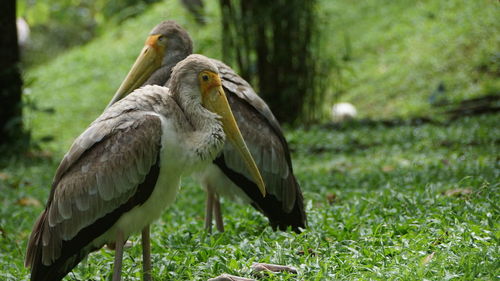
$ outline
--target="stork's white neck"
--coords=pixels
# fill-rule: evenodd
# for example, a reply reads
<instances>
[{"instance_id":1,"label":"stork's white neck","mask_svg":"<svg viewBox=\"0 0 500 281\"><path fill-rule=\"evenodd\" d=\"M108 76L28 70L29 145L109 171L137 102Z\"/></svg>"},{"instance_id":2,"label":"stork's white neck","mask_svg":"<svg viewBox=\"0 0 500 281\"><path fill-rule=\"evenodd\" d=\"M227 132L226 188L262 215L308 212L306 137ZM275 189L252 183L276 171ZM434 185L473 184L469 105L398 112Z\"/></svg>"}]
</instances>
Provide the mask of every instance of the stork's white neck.
<instances>
[{"instance_id":1,"label":"stork's white neck","mask_svg":"<svg viewBox=\"0 0 500 281\"><path fill-rule=\"evenodd\" d=\"M192 130L186 131L185 136L186 144L195 155L192 159L196 159L208 163L212 161L222 149L225 141L225 136L220 118L220 116L208 110L201 105L200 95L198 91L194 92L193 89L186 87L180 87L177 98L179 105L184 112L187 119L192 127Z\"/></svg>"}]
</instances>

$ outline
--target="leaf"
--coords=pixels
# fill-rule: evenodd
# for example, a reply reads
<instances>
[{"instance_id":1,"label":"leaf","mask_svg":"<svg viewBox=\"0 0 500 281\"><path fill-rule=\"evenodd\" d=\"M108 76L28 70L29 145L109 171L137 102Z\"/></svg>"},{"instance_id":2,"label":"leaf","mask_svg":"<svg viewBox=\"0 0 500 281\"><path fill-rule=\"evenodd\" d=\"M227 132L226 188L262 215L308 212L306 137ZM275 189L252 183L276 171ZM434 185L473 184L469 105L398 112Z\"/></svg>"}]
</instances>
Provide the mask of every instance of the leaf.
<instances>
[{"instance_id":1,"label":"leaf","mask_svg":"<svg viewBox=\"0 0 500 281\"><path fill-rule=\"evenodd\" d=\"M280 265L263 263L253 263L251 267L253 272L288 272L292 273L297 274L297 270L295 267L291 266Z\"/></svg>"},{"instance_id":2,"label":"leaf","mask_svg":"<svg viewBox=\"0 0 500 281\"><path fill-rule=\"evenodd\" d=\"M34 151L30 151L25 154L27 158L38 159L50 159L53 157L53 153L47 150L44 150L40 151L36 150Z\"/></svg>"},{"instance_id":3,"label":"leaf","mask_svg":"<svg viewBox=\"0 0 500 281\"><path fill-rule=\"evenodd\" d=\"M15 203L21 206L33 206L38 207L42 205L39 200L36 199L31 197L25 197L20 199Z\"/></svg>"},{"instance_id":4,"label":"leaf","mask_svg":"<svg viewBox=\"0 0 500 281\"><path fill-rule=\"evenodd\" d=\"M394 166L390 165L386 165L382 167L382 171L385 172L390 172L394 170L395 168Z\"/></svg>"},{"instance_id":5,"label":"leaf","mask_svg":"<svg viewBox=\"0 0 500 281\"><path fill-rule=\"evenodd\" d=\"M330 205L331 205L335 202L337 201L337 195L334 193L330 193L326 195L327 200Z\"/></svg>"},{"instance_id":6,"label":"leaf","mask_svg":"<svg viewBox=\"0 0 500 281\"><path fill-rule=\"evenodd\" d=\"M10 175L6 173L2 172L0 172L0 180L8 180L10 177Z\"/></svg>"},{"instance_id":7,"label":"leaf","mask_svg":"<svg viewBox=\"0 0 500 281\"><path fill-rule=\"evenodd\" d=\"M305 255L307 253L307 254L312 256L316 256L317 254L312 248L308 248L307 251L306 253L306 251L302 250L300 250L295 254L300 255Z\"/></svg>"},{"instance_id":8,"label":"leaf","mask_svg":"<svg viewBox=\"0 0 500 281\"><path fill-rule=\"evenodd\" d=\"M432 253L428 255L422 259L421 264L423 266L428 264L433 258L435 254L435 252L432 252Z\"/></svg>"},{"instance_id":9,"label":"leaf","mask_svg":"<svg viewBox=\"0 0 500 281\"><path fill-rule=\"evenodd\" d=\"M472 194L472 189L470 188L455 188L457 189L452 189L442 192L443 195L449 197L459 197L466 196Z\"/></svg>"},{"instance_id":10,"label":"leaf","mask_svg":"<svg viewBox=\"0 0 500 281\"><path fill-rule=\"evenodd\" d=\"M39 24L43 24L47 22L50 16L50 5L48 2L42 1L36 1L36 2L33 6L28 9L26 14L27 16L27 20L30 24L34 25Z\"/></svg>"},{"instance_id":11,"label":"leaf","mask_svg":"<svg viewBox=\"0 0 500 281\"><path fill-rule=\"evenodd\" d=\"M223 274L219 276L216 276L218 277L208 279L208 281L255 281L255 279L254 279L245 278L241 277L227 274Z\"/></svg>"},{"instance_id":12,"label":"leaf","mask_svg":"<svg viewBox=\"0 0 500 281\"><path fill-rule=\"evenodd\" d=\"M441 159L442 164L446 166L449 166L450 165L450 161L448 159L442 158L444 159Z\"/></svg>"}]
</instances>

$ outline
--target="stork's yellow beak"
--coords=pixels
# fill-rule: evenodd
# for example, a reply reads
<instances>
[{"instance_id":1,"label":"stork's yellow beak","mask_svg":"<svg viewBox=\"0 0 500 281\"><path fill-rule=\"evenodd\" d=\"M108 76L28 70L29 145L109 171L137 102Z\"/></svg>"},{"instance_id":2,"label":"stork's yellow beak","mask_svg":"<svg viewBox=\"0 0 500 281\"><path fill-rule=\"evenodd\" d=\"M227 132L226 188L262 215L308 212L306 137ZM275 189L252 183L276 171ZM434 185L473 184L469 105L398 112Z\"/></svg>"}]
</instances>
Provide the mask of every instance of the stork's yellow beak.
<instances>
[{"instance_id":1,"label":"stork's yellow beak","mask_svg":"<svg viewBox=\"0 0 500 281\"><path fill-rule=\"evenodd\" d=\"M266 194L265 185L255 162L251 154L248 149L235 120L227 99L224 92L220 78L215 72L203 71L199 77L202 94L202 103L205 108L221 116L221 119L226 137L235 147L242 157L250 173L264 197Z\"/></svg>"},{"instance_id":2,"label":"stork's yellow beak","mask_svg":"<svg viewBox=\"0 0 500 281\"><path fill-rule=\"evenodd\" d=\"M162 35L150 35L147 39L144 47L131 69L108 105L107 108L139 87L149 78L154 71L160 68L165 51L165 45L159 43L159 39Z\"/></svg>"}]
</instances>

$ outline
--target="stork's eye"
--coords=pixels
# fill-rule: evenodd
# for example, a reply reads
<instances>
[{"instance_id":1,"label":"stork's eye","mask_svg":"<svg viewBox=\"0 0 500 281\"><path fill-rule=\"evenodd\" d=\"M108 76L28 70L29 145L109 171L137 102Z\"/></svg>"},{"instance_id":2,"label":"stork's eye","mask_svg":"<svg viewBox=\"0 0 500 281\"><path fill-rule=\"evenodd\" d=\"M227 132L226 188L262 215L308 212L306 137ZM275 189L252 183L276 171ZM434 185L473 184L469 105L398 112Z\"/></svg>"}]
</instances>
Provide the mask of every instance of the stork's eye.
<instances>
[{"instance_id":1,"label":"stork's eye","mask_svg":"<svg viewBox=\"0 0 500 281\"><path fill-rule=\"evenodd\" d=\"M163 35L160 35L157 40L158 40L159 43L163 45L166 44L167 41L167 37Z\"/></svg>"},{"instance_id":2,"label":"stork's eye","mask_svg":"<svg viewBox=\"0 0 500 281\"><path fill-rule=\"evenodd\" d=\"M203 81L208 81L209 80L209 76L207 74L203 74L202 77Z\"/></svg>"}]
</instances>

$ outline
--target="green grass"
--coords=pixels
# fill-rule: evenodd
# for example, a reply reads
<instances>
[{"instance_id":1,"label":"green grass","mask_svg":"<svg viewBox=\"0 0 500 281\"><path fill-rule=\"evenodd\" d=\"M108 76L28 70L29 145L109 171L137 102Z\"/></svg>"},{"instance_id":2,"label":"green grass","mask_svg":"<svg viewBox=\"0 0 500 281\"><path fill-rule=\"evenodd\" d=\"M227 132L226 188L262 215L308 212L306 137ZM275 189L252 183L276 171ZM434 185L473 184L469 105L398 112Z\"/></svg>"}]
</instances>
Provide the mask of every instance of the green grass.
<instances>
[{"instance_id":1,"label":"green grass","mask_svg":"<svg viewBox=\"0 0 500 281\"><path fill-rule=\"evenodd\" d=\"M335 57L341 68L340 79L338 73L334 74L336 84L330 88L330 94L334 100L351 102L356 106L362 117L385 118L395 116L410 116L434 113L428 101L432 92L442 83L446 87L445 98L453 102L483 95L500 93L499 67L500 25L498 18L500 7L499 1L483 0L472 1L463 0L441 1L392 1L388 0L374 1L369 0L357 1L343 0L335 1L323 0L321 12L325 15L325 37L329 55Z\"/></svg>"},{"instance_id":2,"label":"green grass","mask_svg":"<svg viewBox=\"0 0 500 281\"><path fill-rule=\"evenodd\" d=\"M198 27L193 20L180 5L180 1L167 1L160 5L156 5L150 10L138 19L125 22L120 28L112 27L100 37L83 46L54 59L51 63L29 70L25 76L28 84L25 90L27 100L43 110L27 110L26 124L33 129L34 138L56 138L56 142L48 144L49 148L61 155L67 150L75 137L102 112L139 54L151 29L162 20L174 19L188 30L194 41L195 52L201 53L213 57L220 57L219 23L218 6L209 6L206 11L209 19L209 25L205 28ZM54 110L55 114L45 113L47 109Z\"/></svg>"},{"instance_id":3,"label":"green grass","mask_svg":"<svg viewBox=\"0 0 500 281\"><path fill-rule=\"evenodd\" d=\"M154 280L203 280L225 273L252 277L248 267L255 261L292 265L299 269L299 275L277 274L258 278L264 280L495 280L500 277L500 215L499 114L460 119L450 124L401 125L392 127L354 123L342 128L323 125L307 128L287 129L296 174L302 186L309 216L309 228L300 235L289 232L272 232L264 218L250 207L223 201L227 232L208 235L203 231L204 193L191 179L185 180L176 202L152 228ZM325 30L330 56L337 58L342 68L342 81L333 78L326 105L333 102L341 89L341 99L355 103L362 117L375 118L434 114L426 99L442 80L446 84L446 97L453 101L498 91L494 57L499 41L497 18L499 6L496 1L374 1L322 0L320 10L329 22ZM55 109L53 114L28 109L26 121L37 141L50 135L53 141L41 143L42 151L0 160L0 280L28 280L29 273L23 266L25 247L33 224L48 196L53 175L61 158L75 137L102 111L137 55L149 30L160 20L174 18L189 30L196 43L196 51L217 58L220 54L218 10L215 4L208 5L209 25L200 28L180 7L178 1L167 1L119 28L114 27L90 43L56 58L50 63L27 72L27 99L42 109ZM113 252L100 250L81 263L66 280L106 280L110 278ZM140 237L132 236L133 247L126 251L124 269L127 280L141 280ZM446 191L463 190L459 195L447 196ZM344 37L349 37L350 47L346 48Z\"/></svg>"},{"instance_id":4,"label":"green grass","mask_svg":"<svg viewBox=\"0 0 500 281\"><path fill-rule=\"evenodd\" d=\"M442 97L452 102L487 94L498 94L500 90L499 67L500 23L497 19L500 9L499 2L490 0L466 1L380 1L320 0L318 6L325 56L334 60L340 69L333 66L323 110L327 111L334 102L345 101L353 103L358 109L359 117L384 118L397 116L434 115L436 111L428 101L432 92L443 82L446 89ZM27 83L24 97L41 109L54 109L56 114L47 114L42 111L26 110L26 122L33 131L35 138L56 138L55 142L44 146L60 155L65 152L73 140L104 108L137 56L150 29L163 19L174 19L187 29L195 41L195 51L216 58L221 58L219 7L213 2L209 2L206 9L208 24L204 26L196 25L193 18L185 12L178 1L166 1L153 7L141 16L128 21L119 27L114 26L90 43L56 58L50 63L27 71L25 77Z\"/></svg>"},{"instance_id":5,"label":"green grass","mask_svg":"<svg viewBox=\"0 0 500 281\"><path fill-rule=\"evenodd\" d=\"M431 124L416 126L405 125L394 127L355 125L348 129L336 130L326 127L292 130L287 136L290 141L297 175L304 191L309 219L309 228L300 235L289 232L273 232L267 225L266 220L249 206L241 206L227 201L223 203L226 222L226 232L207 236L203 230L204 193L190 179L185 182L176 202L152 228L154 276L156 280L205 280L225 272L251 277L248 267L255 261L293 265L299 269L298 276L283 274L272 275L260 280L383 280L493 280L499 276L500 211L497 205L500 200L499 167L498 163L500 131L497 125L498 115L462 119L447 126ZM3 173L0 221L0 278L8 280L26 280L28 272L21 266L28 237L33 221L44 207L20 204L19 200L28 197L44 203L48 195L51 177L58 161L39 157L13 162ZM67 280L102 280L110 277L113 253L107 250L99 250L79 265ZM139 236L132 236L134 246L126 251L124 273L130 280L141 280L141 252ZM445 195L446 191L459 189L470 191L454 196Z\"/></svg>"}]
</instances>

